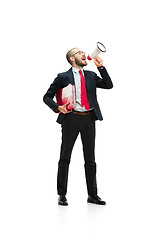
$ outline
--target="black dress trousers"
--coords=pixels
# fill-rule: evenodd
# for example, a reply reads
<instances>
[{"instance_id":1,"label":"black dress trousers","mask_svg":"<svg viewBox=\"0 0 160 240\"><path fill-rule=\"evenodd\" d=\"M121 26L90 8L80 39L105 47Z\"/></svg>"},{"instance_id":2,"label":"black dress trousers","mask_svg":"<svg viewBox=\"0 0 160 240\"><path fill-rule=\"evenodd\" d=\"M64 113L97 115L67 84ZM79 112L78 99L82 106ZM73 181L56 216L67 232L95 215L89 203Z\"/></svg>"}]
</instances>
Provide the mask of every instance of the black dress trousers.
<instances>
[{"instance_id":1,"label":"black dress trousers","mask_svg":"<svg viewBox=\"0 0 160 240\"><path fill-rule=\"evenodd\" d=\"M88 195L93 195L97 194L96 172L95 151L95 120L94 115L79 115L75 114L72 112L73 113L66 114L65 117L64 121L62 125L62 142L61 146L60 159L58 163L58 167L57 186L58 195L66 195L67 191L68 173L71 156L72 150L75 142L79 133L80 133L81 138L83 147L84 158L85 164L84 163L86 180ZM79 188L81 187L79 186L75 186Z\"/></svg>"}]
</instances>

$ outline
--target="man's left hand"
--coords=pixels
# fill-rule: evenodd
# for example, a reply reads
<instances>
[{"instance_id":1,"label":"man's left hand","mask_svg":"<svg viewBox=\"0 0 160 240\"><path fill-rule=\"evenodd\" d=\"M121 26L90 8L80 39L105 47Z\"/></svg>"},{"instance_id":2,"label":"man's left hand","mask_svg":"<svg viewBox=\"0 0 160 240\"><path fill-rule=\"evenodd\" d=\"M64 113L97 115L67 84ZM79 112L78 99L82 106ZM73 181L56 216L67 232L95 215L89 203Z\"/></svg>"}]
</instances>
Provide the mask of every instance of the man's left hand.
<instances>
[{"instance_id":1,"label":"man's left hand","mask_svg":"<svg viewBox=\"0 0 160 240\"><path fill-rule=\"evenodd\" d=\"M94 59L94 62L97 67L99 67L103 66L103 60L98 56L97 55Z\"/></svg>"}]
</instances>

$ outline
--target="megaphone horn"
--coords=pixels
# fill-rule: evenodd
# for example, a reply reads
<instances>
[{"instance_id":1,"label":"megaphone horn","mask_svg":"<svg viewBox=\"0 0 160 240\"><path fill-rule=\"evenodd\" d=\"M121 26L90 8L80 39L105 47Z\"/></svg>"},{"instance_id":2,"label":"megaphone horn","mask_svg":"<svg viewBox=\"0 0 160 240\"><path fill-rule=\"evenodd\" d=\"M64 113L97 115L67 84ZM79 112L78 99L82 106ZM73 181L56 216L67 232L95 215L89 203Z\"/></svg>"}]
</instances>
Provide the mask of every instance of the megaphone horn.
<instances>
[{"instance_id":1,"label":"megaphone horn","mask_svg":"<svg viewBox=\"0 0 160 240\"><path fill-rule=\"evenodd\" d=\"M93 52L87 56L87 59L90 60L94 59L98 54L102 52L106 52L106 48L105 47L102 43L98 42L97 41L97 46L95 50Z\"/></svg>"}]
</instances>

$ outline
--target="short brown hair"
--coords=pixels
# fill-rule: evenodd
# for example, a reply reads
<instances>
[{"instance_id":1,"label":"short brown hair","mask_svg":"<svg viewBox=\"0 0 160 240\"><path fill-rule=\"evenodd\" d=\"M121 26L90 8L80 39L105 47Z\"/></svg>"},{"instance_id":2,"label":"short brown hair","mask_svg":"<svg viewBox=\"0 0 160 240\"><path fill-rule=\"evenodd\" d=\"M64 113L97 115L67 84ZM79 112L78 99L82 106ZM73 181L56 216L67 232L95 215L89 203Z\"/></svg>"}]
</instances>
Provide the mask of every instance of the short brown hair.
<instances>
[{"instance_id":1,"label":"short brown hair","mask_svg":"<svg viewBox=\"0 0 160 240\"><path fill-rule=\"evenodd\" d=\"M72 65L72 63L70 59L71 55L72 57L72 52L74 49L78 49L77 48L73 48L67 52L66 57L68 62Z\"/></svg>"}]
</instances>

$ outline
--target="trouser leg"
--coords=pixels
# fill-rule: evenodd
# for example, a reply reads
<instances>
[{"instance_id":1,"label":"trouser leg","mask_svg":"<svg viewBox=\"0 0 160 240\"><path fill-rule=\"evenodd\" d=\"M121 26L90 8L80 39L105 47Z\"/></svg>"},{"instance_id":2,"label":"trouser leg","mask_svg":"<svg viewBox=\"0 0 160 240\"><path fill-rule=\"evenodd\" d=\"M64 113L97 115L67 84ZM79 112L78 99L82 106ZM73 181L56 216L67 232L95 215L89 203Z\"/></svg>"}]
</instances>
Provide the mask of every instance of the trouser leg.
<instances>
[{"instance_id":1,"label":"trouser leg","mask_svg":"<svg viewBox=\"0 0 160 240\"><path fill-rule=\"evenodd\" d=\"M81 137L83 146L83 150L85 163L85 171L86 181L88 193L89 195L93 195L97 194L97 190L96 173L95 151L95 120L92 119L91 116L84 116L83 119L83 123L81 133Z\"/></svg>"},{"instance_id":2,"label":"trouser leg","mask_svg":"<svg viewBox=\"0 0 160 240\"><path fill-rule=\"evenodd\" d=\"M58 196L59 195L66 195L67 191L68 175L70 160L73 147L79 132L77 127L76 125L76 121L74 121L74 116L72 115L74 114L66 116L66 118L64 124L62 124L62 141L60 155L60 159L58 165L57 185Z\"/></svg>"}]
</instances>

